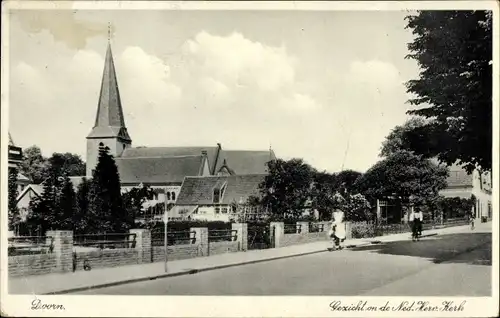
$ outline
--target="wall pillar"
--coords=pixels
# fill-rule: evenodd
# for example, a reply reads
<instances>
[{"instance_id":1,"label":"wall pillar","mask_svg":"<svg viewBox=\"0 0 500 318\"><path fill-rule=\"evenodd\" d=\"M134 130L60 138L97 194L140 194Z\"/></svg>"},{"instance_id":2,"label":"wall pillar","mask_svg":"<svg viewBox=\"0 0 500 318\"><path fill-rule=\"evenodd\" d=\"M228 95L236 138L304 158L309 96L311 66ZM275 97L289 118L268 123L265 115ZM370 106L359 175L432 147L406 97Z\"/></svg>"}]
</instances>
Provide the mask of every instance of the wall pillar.
<instances>
[{"instance_id":1,"label":"wall pillar","mask_svg":"<svg viewBox=\"0 0 500 318\"><path fill-rule=\"evenodd\" d=\"M309 222L299 221L301 222L297 222L297 230L300 229L300 233L299 231L296 232L301 234L305 234L309 233Z\"/></svg>"},{"instance_id":2,"label":"wall pillar","mask_svg":"<svg viewBox=\"0 0 500 318\"><path fill-rule=\"evenodd\" d=\"M71 272L73 269L73 231L46 231L46 237L47 243L52 242L53 246L52 252L56 258L56 265L57 271L66 272Z\"/></svg>"},{"instance_id":3,"label":"wall pillar","mask_svg":"<svg viewBox=\"0 0 500 318\"><path fill-rule=\"evenodd\" d=\"M128 233L136 235L135 240L135 248L138 252L138 263L147 263L151 262L151 231L147 229L131 229Z\"/></svg>"},{"instance_id":4,"label":"wall pillar","mask_svg":"<svg viewBox=\"0 0 500 318\"><path fill-rule=\"evenodd\" d=\"M281 240L284 235L284 222L271 222L270 225L270 231L271 239L272 243L274 240L274 247L279 249Z\"/></svg>"},{"instance_id":5,"label":"wall pillar","mask_svg":"<svg viewBox=\"0 0 500 318\"><path fill-rule=\"evenodd\" d=\"M209 251L208 232L208 228L191 228L190 230L191 232L195 232L195 242L198 246L198 256L209 256Z\"/></svg>"},{"instance_id":6,"label":"wall pillar","mask_svg":"<svg viewBox=\"0 0 500 318\"><path fill-rule=\"evenodd\" d=\"M349 222L345 222L346 230L346 239L352 239L352 222L348 221Z\"/></svg>"},{"instance_id":7,"label":"wall pillar","mask_svg":"<svg viewBox=\"0 0 500 318\"><path fill-rule=\"evenodd\" d=\"M236 239L239 243L239 250L242 251L247 251L248 249L248 224L246 223L233 223L232 226L232 230L236 230Z\"/></svg>"}]
</instances>

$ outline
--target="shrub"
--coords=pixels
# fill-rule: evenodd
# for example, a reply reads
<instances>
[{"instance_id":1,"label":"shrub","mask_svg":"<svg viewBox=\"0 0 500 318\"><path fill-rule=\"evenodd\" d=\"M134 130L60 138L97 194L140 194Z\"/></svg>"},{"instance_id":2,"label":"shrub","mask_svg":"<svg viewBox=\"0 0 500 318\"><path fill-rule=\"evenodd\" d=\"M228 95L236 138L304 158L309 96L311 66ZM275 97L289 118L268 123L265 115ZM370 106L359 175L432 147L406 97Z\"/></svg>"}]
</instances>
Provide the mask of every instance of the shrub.
<instances>
[{"instance_id":1,"label":"shrub","mask_svg":"<svg viewBox=\"0 0 500 318\"><path fill-rule=\"evenodd\" d=\"M351 232L352 238L365 238L374 237L376 233L375 232L375 228L374 224L365 222L356 222L351 224Z\"/></svg>"}]
</instances>

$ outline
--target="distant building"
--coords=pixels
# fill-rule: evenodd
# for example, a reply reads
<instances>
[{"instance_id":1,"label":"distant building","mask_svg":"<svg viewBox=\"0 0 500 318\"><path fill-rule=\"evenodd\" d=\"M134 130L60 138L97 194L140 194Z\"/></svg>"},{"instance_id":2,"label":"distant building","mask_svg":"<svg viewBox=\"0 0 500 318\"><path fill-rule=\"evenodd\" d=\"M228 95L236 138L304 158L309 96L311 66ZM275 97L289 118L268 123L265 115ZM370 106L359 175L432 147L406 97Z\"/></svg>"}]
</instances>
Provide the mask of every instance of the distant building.
<instances>
[{"instance_id":1,"label":"distant building","mask_svg":"<svg viewBox=\"0 0 500 318\"><path fill-rule=\"evenodd\" d=\"M259 185L264 179L265 175L260 175L236 175L193 177L186 177L183 183L175 206L169 214L169 218L178 219L206 220L211 221L229 221L235 218L237 213L257 214L257 210L248 205L247 201L250 196L255 196L259 197ZM240 211L236 211L237 205Z\"/></svg>"},{"instance_id":2,"label":"distant building","mask_svg":"<svg viewBox=\"0 0 500 318\"><path fill-rule=\"evenodd\" d=\"M23 155L22 148L16 146L9 132L8 158L8 166L10 170L14 168L19 170L19 166L23 160ZM30 179L19 172L18 171L17 178L17 182L18 192L22 192L25 187L31 183Z\"/></svg>"}]
</instances>

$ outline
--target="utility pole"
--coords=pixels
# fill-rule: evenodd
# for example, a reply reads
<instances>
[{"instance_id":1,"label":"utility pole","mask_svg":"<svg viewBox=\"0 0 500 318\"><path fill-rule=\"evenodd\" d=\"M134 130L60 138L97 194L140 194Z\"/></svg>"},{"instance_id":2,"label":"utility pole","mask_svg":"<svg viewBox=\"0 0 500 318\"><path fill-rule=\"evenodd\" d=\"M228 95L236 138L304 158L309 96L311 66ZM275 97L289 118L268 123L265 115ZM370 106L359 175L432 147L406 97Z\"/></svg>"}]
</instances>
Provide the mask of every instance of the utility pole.
<instances>
[{"instance_id":1,"label":"utility pole","mask_svg":"<svg viewBox=\"0 0 500 318\"><path fill-rule=\"evenodd\" d=\"M168 271L168 233L167 229L168 221L167 204L166 199L165 197L164 208L164 237L165 257L164 266L166 274Z\"/></svg>"}]
</instances>

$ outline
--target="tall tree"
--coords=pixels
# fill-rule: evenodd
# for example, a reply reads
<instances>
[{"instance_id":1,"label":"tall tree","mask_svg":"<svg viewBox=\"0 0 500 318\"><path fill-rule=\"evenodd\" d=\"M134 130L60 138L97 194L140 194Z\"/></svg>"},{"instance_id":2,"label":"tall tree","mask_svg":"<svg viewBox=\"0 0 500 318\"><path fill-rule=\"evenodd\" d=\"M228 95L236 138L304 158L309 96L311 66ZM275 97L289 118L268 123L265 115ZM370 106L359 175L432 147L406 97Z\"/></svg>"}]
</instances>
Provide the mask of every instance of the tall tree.
<instances>
[{"instance_id":1,"label":"tall tree","mask_svg":"<svg viewBox=\"0 0 500 318\"><path fill-rule=\"evenodd\" d=\"M338 186L337 191L344 196L347 196L352 193L357 193L358 191L356 187L356 182L362 175L362 173L352 170L343 170L336 175L336 181Z\"/></svg>"},{"instance_id":2,"label":"tall tree","mask_svg":"<svg viewBox=\"0 0 500 318\"><path fill-rule=\"evenodd\" d=\"M79 155L74 154L67 152L65 153L54 153L48 160L51 167L56 173L60 175L75 176L81 176L85 175L86 171L85 164Z\"/></svg>"},{"instance_id":3,"label":"tall tree","mask_svg":"<svg viewBox=\"0 0 500 318\"><path fill-rule=\"evenodd\" d=\"M439 190L445 188L448 170L425 159L408 151L403 150L395 153L380 161L372 167L357 181L357 185L363 194L372 200L392 196L400 197L402 201L420 204L422 200L426 200L437 195Z\"/></svg>"},{"instance_id":4,"label":"tall tree","mask_svg":"<svg viewBox=\"0 0 500 318\"><path fill-rule=\"evenodd\" d=\"M20 219L19 214L19 210L17 206L17 199L18 193L17 180L18 172L17 168L9 168L8 173L8 226L9 230L15 230L16 226Z\"/></svg>"},{"instance_id":5,"label":"tall tree","mask_svg":"<svg viewBox=\"0 0 500 318\"><path fill-rule=\"evenodd\" d=\"M414 131L426 125L427 121L421 117L410 117L403 125L399 125L393 128L392 130L383 142L380 153L380 157L386 157L397 152L401 150L412 150L412 146L409 139L409 133Z\"/></svg>"},{"instance_id":6,"label":"tall tree","mask_svg":"<svg viewBox=\"0 0 500 318\"><path fill-rule=\"evenodd\" d=\"M333 201L333 197L338 189L339 185L337 181L336 175L325 172L315 172L313 178L313 185L311 191L312 204L312 208L318 211L320 220L329 220L331 217Z\"/></svg>"},{"instance_id":7,"label":"tall tree","mask_svg":"<svg viewBox=\"0 0 500 318\"><path fill-rule=\"evenodd\" d=\"M76 206L75 213L73 217L73 231L76 233L81 234L85 233L87 229L88 219L88 214L87 214L89 206L89 194L91 182L87 179L83 178L81 183L78 186L76 196Z\"/></svg>"},{"instance_id":8,"label":"tall tree","mask_svg":"<svg viewBox=\"0 0 500 318\"><path fill-rule=\"evenodd\" d=\"M58 202L57 211L57 216L55 224L57 224L57 228L63 230L73 230L74 224L73 225L74 216L76 212L76 196L73 185L71 181L68 176L65 176L62 183L62 187Z\"/></svg>"},{"instance_id":9,"label":"tall tree","mask_svg":"<svg viewBox=\"0 0 500 318\"><path fill-rule=\"evenodd\" d=\"M122 195L123 204L126 212L129 217L134 220L138 217L145 217L143 205L146 201L154 195L154 190L147 186L146 184L141 187L135 187L129 190Z\"/></svg>"},{"instance_id":10,"label":"tall tree","mask_svg":"<svg viewBox=\"0 0 500 318\"><path fill-rule=\"evenodd\" d=\"M38 184L44 181L48 177L49 171L49 163L47 159L43 156L41 151L39 147L34 145L23 150L23 161L20 166L20 172L24 175L31 179L33 183Z\"/></svg>"},{"instance_id":11,"label":"tall tree","mask_svg":"<svg viewBox=\"0 0 500 318\"><path fill-rule=\"evenodd\" d=\"M292 216L297 216L301 214L311 194L310 192L313 179L313 169L301 159L292 159L288 161L279 159L267 163L269 172L260 186L263 207L267 207L273 215L281 217Z\"/></svg>"},{"instance_id":12,"label":"tall tree","mask_svg":"<svg viewBox=\"0 0 500 318\"><path fill-rule=\"evenodd\" d=\"M469 171L477 167L486 170L491 170L492 160L492 11L463 11L422 11L407 17L407 28L411 29L415 37L408 47L411 52L407 57L417 61L421 69L419 78L408 82L407 87L408 92L416 96L408 101L419 108L408 112L432 120L421 128L415 135L419 139L434 140L437 145L430 146L426 143L416 143L415 152L436 155L441 161L452 164L458 161Z\"/></svg>"},{"instance_id":13,"label":"tall tree","mask_svg":"<svg viewBox=\"0 0 500 318\"><path fill-rule=\"evenodd\" d=\"M109 154L109 148L100 144L98 162L94 171L89 198L89 224L90 230L95 233L112 232L119 233L124 232L133 225L133 221L124 209L120 188L120 180L117 167L114 160L113 156Z\"/></svg>"}]
</instances>

